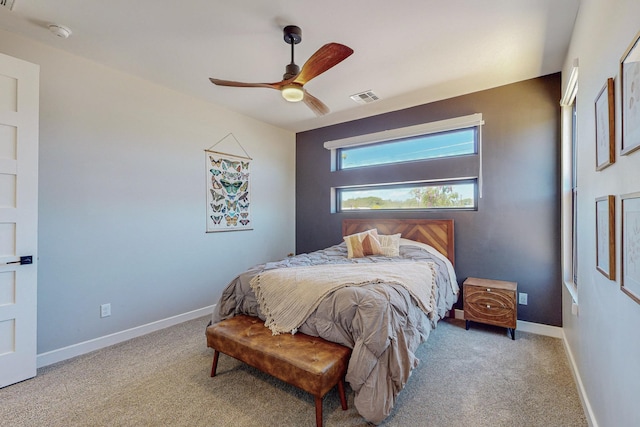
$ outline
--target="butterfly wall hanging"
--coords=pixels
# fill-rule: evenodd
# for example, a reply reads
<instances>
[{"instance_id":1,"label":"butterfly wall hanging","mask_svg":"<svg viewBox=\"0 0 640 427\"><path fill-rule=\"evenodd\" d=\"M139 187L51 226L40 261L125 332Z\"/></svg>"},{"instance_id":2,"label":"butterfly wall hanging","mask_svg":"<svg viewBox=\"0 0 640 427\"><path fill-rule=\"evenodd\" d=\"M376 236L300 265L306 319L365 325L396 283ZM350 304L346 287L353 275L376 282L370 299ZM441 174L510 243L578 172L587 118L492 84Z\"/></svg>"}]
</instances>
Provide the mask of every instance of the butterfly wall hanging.
<instances>
[{"instance_id":1,"label":"butterfly wall hanging","mask_svg":"<svg viewBox=\"0 0 640 427\"><path fill-rule=\"evenodd\" d=\"M207 222L206 232L245 230L252 229L250 186L251 175L250 170L251 158L205 150L205 162L207 193L207 212L206 216Z\"/></svg>"}]
</instances>

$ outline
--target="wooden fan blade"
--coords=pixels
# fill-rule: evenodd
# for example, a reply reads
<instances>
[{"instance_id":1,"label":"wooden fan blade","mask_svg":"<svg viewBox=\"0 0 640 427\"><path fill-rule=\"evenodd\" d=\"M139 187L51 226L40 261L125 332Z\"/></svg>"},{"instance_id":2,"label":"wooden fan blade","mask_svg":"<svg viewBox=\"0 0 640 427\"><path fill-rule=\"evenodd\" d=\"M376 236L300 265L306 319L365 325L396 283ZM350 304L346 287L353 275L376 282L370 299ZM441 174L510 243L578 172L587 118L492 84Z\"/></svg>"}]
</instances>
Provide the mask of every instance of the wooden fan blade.
<instances>
[{"instance_id":1,"label":"wooden fan blade","mask_svg":"<svg viewBox=\"0 0 640 427\"><path fill-rule=\"evenodd\" d=\"M328 107L322 102L317 98L313 96L307 91L303 89L304 93L303 102L318 116L322 116L328 114L330 111Z\"/></svg>"},{"instance_id":2,"label":"wooden fan blade","mask_svg":"<svg viewBox=\"0 0 640 427\"><path fill-rule=\"evenodd\" d=\"M280 90L283 85L286 82L284 81L273 83L246 83L233 81L225 80L211 78L209 79L214 85L233 87L257 87L270 88Z\"/></svg>"},{"instance_id":3,"label":"wooden fan blade","mask_svg":"<svg viewBox=\"0 0 640 427\"><path fill-rule=\"evenodd\" d=\"M328 43L323 46L308 59L303 66L300 73L295 77L294 82L303 85L312 79L323 73L344 60L353 53L352 49L344 45L337 43Z\"/></svg>"}]
</instances>

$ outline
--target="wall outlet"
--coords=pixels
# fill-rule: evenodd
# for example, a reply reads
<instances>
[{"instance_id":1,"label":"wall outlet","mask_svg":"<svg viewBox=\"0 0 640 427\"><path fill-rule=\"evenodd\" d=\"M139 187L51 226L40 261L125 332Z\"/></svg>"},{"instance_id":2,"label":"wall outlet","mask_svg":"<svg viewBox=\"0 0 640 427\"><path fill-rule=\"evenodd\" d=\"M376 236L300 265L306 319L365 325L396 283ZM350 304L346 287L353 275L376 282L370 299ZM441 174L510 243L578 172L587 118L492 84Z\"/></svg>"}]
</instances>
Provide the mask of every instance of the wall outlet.
<instances>
[{"instance_id":1,"label":"wall outlet","mask_svg":"<svg viewBox=\"0 0 640 427\"><path fill-rule=\"evenodd\" d=\"M528 294L526 293L519 293L519 299L518 303L521 305L527 305L528 303Z\"/></svg>"},{"instance_id":2,"label":"wall outlet","mask_svg":"<svg viewBox=\"0 0 640 427\"><path fill-rule=\"evenodd\" d=\"M110 303L106 303L108 304L102 304L100 307L100 316L101 318L108 317L111 315L111 308Z\"/></svg>"}]
</instances>

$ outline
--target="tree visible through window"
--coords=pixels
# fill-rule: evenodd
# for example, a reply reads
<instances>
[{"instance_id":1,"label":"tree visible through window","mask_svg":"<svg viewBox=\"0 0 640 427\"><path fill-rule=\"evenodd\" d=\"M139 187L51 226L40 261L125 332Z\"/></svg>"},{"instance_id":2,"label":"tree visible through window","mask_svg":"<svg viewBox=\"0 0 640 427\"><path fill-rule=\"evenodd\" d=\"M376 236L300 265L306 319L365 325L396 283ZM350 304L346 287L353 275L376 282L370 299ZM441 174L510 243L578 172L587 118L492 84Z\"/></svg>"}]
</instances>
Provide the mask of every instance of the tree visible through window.
<instances>
[{"instance_id":1,"label":"tree visible through window","mask_svg":"<svg viewBox=\"0 0 640 427\"><path fill-rule=\"evenodd\" d=\"M466 180L457 182L437 183L418 183L398 185L379 185L367 187L343 188L337 188L339 210L366 210L433 209L476 209L475 200L476 180Z\"/></svg>"}]
</instances>

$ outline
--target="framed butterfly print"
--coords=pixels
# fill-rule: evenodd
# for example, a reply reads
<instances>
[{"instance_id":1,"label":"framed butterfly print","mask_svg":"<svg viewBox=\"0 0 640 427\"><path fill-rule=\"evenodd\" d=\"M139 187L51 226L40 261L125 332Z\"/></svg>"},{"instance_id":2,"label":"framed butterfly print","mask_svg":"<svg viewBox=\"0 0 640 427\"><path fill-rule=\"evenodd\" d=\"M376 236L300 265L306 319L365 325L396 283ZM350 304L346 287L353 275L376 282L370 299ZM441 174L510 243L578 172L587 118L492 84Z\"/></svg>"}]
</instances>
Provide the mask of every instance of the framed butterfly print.
<instances>
[{"instance_id":1,"label":"framed butterfly print","mask_svg":"<svg viewBox=\"0 0 640 427\"><path fill-rule=\"evenodd\" d=\"M250 194L250 158L205 150L206 184L206 232L212 232L246 230L252 229Z\"/></svg>"}]
</instances>

